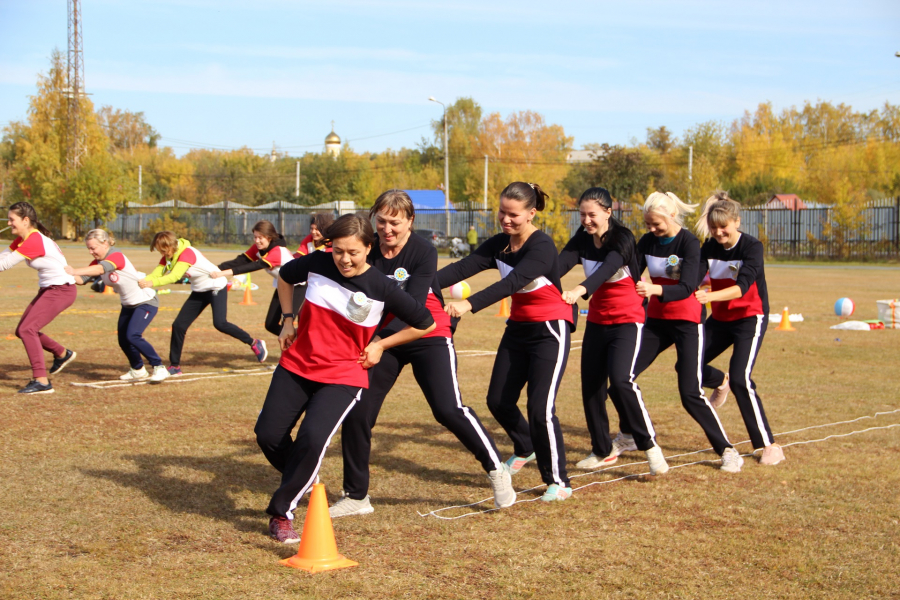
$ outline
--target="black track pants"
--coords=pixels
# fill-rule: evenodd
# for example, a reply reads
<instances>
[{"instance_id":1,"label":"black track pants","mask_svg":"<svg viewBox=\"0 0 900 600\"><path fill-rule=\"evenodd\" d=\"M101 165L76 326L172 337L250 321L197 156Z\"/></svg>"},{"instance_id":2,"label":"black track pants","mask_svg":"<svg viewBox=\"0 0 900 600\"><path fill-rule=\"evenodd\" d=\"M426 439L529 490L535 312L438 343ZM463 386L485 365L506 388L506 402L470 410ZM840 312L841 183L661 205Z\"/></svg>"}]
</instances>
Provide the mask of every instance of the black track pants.
<instances>
[{"instance_id":1,"label":"black track pants","mask_svg":"<svg viewBox=\"0 0 900 600\"><path fill-rule=\"evenodd\" d=\"M338 428L359 399L361 388L352 386L314 382L291 372L279 365L274 372L266 398L255 427L257 443L272 466L282 473L281 484L272 497L266 512L273 516L285 516L293 520L293 512L299 500L315 482L327 447ZM291 439L291 431L304 412L304 418L297 431L296 439Z\"/></svg>"},{"instance_id":2,"label":"black track pants","mask_svg":"<svg viewBox=\"0 0 900 600\"><path fill-rule=\"evenodd\" d=\"M370 370L370 387L363 391L359 406L349 414L342 425L341 436L344 470L343 491L352 498L360 500L367 496L369 483L369 466L372 432L382 405L403 368L408 364L412 366L414 375L437 421L455 435L480 463L486 472L501 468L501 460L493 439L485 429L474 411L462 403L457 376L457 366L455 349L451 338L437 337L423 339L390 349L383 354L380 362Z\"/></svg>"},{"instance_id":3,"label":"black track pants","mask_svg":"<svg viewBox=\"0 0 900 600\"><path fill-rule=\"evenodd\" d=\"M513 441L515 455L524 457L535 453L542 479L545 483L569 486L562 433L555 411L555 400L565 369L570 347L569 324L563 320L540 322L508 322L495 359L487 397L488 409ZM517 405L521 391L527 383L527 421Z\"/></svg>"},{"instance_id":4,"label":"black track pants","mask_svg":"<svg viewBox=\"0 0 900 600\"><path fill-rule=\"evenodd\" d=\"M265 321L265 329L269 332L277 336L281 333L283 323L282 316L282 311L277 290L274 293L268 309ZM294 287L293 301L292 306L292 312L297 315L305 297L306 285Z\"/></svg>"},{"instance_id":5,"label":"black track pants","mask_svg":"<svg viewBox=\"0 0 900 600\"><path fill-rule=\"evenodd\" d=\"M635 369L637 357L641 347L643 323L631 323L604 325L587 322L583 339L581 366L582 378L582 395L586 419L591 439L592 451L596 456L607 457L612 450L606 406L606 397L603 388L608 379L609 395L618 411L622 425L627 424L638 448L645 451L655 446L655 432L636 380L637 373Z\"/></svg>"},{"instance_id":6,"label":"black track pants","mask_svg":"<svg viewBox=\"0 0 900 600\"><path fill-rule=\"evenodd\" d=\"M710 317L705 322L704 383L714 386L721 385L725 374L708 364L733 345L734 349L729 364L730 388L738 405L755 450L772 444L774 440L761 401L756 392L756 385L751 378L754 365L768 325L768 317L763 314L733 321L723 322Z\"/></svg>"},{"instance_id":7,"label":"black track pants","mask_svg":"<svg viewBox=\"0 0 900 600\"><path fill-rule=\"evenodd\" d=\"M192 292L181 308L172 326L169 357L171 365L180 365L183 346L187 330L209 304L212 308L214 328L248 345L253 344L253 338L246 332L237 326L227 321L227 293L225 289L219 291Z\"/></svg>"},{"instance_id":8,"label":"black track pants","mask_svg":"<svg viewBox=\"0 0 900 600\"><path fill-rule=\"evenodd\" d=\"M703 390L702 383L703 347L704 330L702 324L681 320L651 319L644 326L641 347L635 367L635 373L639 375L648 368L661 353L671 346L675 346L677 356L676 369L679 393L684 408L702 428L715 452L720 455L731 445L715 410L710 404Z\"/></svg>"}]
</instances>

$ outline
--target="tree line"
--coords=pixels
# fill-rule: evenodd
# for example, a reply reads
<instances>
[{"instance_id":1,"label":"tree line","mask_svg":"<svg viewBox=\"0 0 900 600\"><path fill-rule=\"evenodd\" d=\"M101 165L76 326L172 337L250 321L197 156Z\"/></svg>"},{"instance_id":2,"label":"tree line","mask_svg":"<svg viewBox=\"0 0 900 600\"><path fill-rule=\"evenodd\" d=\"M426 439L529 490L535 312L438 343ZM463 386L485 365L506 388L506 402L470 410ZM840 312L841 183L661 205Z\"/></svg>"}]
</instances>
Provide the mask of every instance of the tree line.
<instances>
[{"instance_id":1,"label":"tree line","mask_svg":"<svg viewBox=\"0 0 900 600\"><path fill-rule=\"evenodd\" d=\"M623 145L589 144L590 162L569 163L573 140L560 125L550 124L536 111L486 114L473 98L460 98L446 109L449 130L450 198L458 208L481 208L485 190L484 161L488 161L487 194L489 206L496 206L498 192L513 180L539 182L552 196L542 224L553 231L562 227L564 211L571 210L583 189L603 184L618 201L637 203L654 190L673 191L685 200L702 201L715 189L725 189L746 205L759 205L775 193L796 193L805 199L835 206L835 212L850 221L867 200L900 194L900 106L888 104L868 112L857 112L847 105L819 101L777 111L767 102L729 123L709 121L690 127L678 138L664 126L647 129L646 138ZM248 148L232 150L193 149L180 157L160 143L160 136L141 114L108 107L95 108L87 97L80 104L87 153L75 172L66 172L67 127L66 67L64 54L54 50L48 72L40 75L25 120L6 124L0 146L0 205L28 199L51 224L58 226L64 215L76 224L109 219L128 201L149 204L175 199L202 206L226 200L252 206L280 200L309 205L348 199L366 207L386 188L435 189L443 185L443 120L433 121L433 139L423 137L415 148L358 153L345 144L338 157L310 151L296 158L283 153L259 154ZM298 162L300 173L299 196L294 186ZM137 173L140 165L143 183L139 194Z\"/></svg>"}]
</instances>

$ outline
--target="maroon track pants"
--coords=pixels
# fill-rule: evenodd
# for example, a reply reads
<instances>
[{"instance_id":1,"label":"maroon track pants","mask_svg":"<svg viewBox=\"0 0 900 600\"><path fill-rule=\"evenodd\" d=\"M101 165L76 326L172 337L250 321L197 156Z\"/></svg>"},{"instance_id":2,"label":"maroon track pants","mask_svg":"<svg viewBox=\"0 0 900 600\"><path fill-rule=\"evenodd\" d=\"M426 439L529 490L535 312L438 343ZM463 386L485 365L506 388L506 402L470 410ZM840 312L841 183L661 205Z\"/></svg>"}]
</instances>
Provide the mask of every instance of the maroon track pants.
<instances>
[{"instance_id":1,"label":"maroon track pants","mask_svg":"<svg viewBox=\"0 0 900 600\"><path fill-rule=\"evenodd\" d=\"M65 352L66 348L40 331L45 326L58 316L61 312L73 304L76 298L76 286L71 284L64 284L45 287L40 289L37 295L28 306L24 312L14 334L21 339L24 345L31 364L34 378L47 377L47 373L43 350L50 352L55 356L62 356Z\"/></svg>"}]
</instances>

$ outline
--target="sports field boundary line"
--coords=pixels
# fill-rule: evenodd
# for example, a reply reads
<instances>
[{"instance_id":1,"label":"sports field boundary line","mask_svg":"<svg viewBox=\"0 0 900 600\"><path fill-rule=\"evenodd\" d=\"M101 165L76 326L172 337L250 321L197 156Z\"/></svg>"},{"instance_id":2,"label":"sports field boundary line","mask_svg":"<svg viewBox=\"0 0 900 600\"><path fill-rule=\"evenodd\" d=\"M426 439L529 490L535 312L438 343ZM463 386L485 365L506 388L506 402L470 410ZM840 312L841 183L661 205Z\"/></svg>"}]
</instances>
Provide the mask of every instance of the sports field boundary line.
<instances>
[{"instance_id":1,"label":"sports field boundary line","mask_svg":"<svg viewBox=\"0 0 900 600\"><path fill-rule=\"evenodd\" d=\"M217 372L199 373L195 373L178 376L171 376L157 385L172 383L181 383L214 379L264 375L273 373L273 370L266 368L260 369L251 369L233 370L226 373ZM135 381L109 380L103 380L96 382L71 382L71 385L78 387L84 387L96 389L109 389L123 387L131 387L139 385L146 385L151 383L149 377Z\"/></svg>"},{"instance_id":2,"label":"sports field boundary line","mask_svg":"<svg viewBox=\"0 0 900 600\"><path fill-rule=\"evenodd\" d=\"M507 509L491 508L484 508L463 514L449 517L437 514L449 510L471 508L493 500L491 497L467 504L448 506L423 513L416 511L421 518L432 517L443 520L455 520ZM832 434L819 439L801 440L784 444L780 444L782 448L823 442L832 439L847 437L873 431L884 430L900 427L900 422L882 426L877 426L841 434ZM887 411L882 411L848 420L810 426L774 434L776 436L788 435L814 429L849 424L886 415L900 413L900 408ZM572 492L596 485L603 485L650 475L649 470L608 480L594 481L578 487L574 487ZM569 480L594 475L605 471L649 464L648 461L637 461L621 465L608 466L597 470L571 476ZM721 457L717 455L713 458L670 466L670 470L720 461ZM664 457L670 459L694 455L713 451L711 447L700 450ZM540 501L540 495L536 497L518 500L512 505ZM520 490L517 495L545 488L545 483L531 488ZM733 445L738 446L750 443L750 440L744 440ZM756 451L741 454L742 457L752 457Z\"/></svg>"}]
</instances>

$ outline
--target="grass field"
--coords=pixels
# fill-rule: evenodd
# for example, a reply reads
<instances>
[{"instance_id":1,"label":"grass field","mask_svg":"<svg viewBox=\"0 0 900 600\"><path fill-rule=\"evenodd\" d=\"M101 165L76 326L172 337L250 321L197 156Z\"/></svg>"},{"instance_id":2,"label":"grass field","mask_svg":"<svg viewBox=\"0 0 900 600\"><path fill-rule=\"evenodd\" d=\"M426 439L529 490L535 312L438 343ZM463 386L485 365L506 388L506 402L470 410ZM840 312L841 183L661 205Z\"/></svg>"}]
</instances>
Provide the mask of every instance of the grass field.
<instances>
[{"instance_id":1,"label":"grass field","mask_svg":"<svg viewBox=\"0 0 900 600\"><path fill-rule=\"evenodd\" d=\"M19 316L36 291L36 273L22 265L0 277L0 598L269 598L900 598L900 425L806 444L800 443L900 423L900 411L846 424L834 423L900 409L900 331L834 332L833 301L844 295L856 300L858 318L875 318L875 300L900 296L900 269L782 267L767 272L773 312L786 305L806 318L794 334L769 329L755 371L759 392L788 461L772 468L748 459L741 474L722 474L713 463L687 464L714 457L713 452L670 458L673 470L663 477L646 477L642 453L627 454L610 469L574 479L575 497L561 504L523 502L503 511L479 513L477 507L442 511L441 516L475 515L448 521L421 514L490 497L490 488L479 466L434 419L408 371L385 403L374 437L371 493L375 514L334 521L339 550L361 566L312 576L277 564L297 550L267 538L264 509L279 480L256 446L252 430L269 382L268 375L226 372L259 368L250 349L214 331L206 313L188 333L183 362L186 373L216 373L218 378L98 390L71 384L114 379L128 369L114 336L119 299L80 288L77 302L44 330L78 352L78 359L52 380L57 393L27 398L14 393L31 378L26 356L13 332ZM640 380L665 455L673 456L708 448L702 432L681 407L674 382L674 354L669 350ZM579 350L573 350L557 404L571 468L590 451L579 392ZM489 415L483 401L493 357L460 354L459 366L464 398L494 434L504 456L511 452L510 442ZM494 307L464 318L455 338L459 351L494 350L504 327ZM229 319L275 345L261 325L271 293L269 277L260 274L254 307L239 306L240 294L230 294ZM186 294L161 295L161 310L147 336L164 358L168 351L168 329ZM340 441L335 437L320 474L333 501L340 492ZM733 443L748 439L733 398L719 412ZM513 479L518 490L541 484L531 464ZM138 268L149 269L155 261L146 248L125 249ZM82 265L90 259L82 247L63 248L72 263ZM476 290L497 279L492 271L469 281ZM217 262L236 252L212 251L209 258ZM519 494L520 501L537 498L540 489ZM782 436L778 433L826 425ZM577 273L563 283L578 284Z\"/></svg>"}]
</instances>

